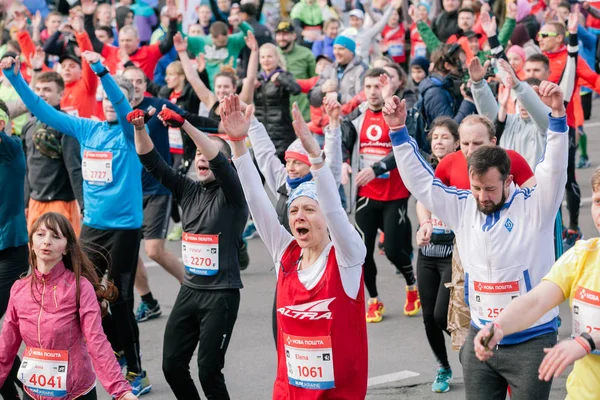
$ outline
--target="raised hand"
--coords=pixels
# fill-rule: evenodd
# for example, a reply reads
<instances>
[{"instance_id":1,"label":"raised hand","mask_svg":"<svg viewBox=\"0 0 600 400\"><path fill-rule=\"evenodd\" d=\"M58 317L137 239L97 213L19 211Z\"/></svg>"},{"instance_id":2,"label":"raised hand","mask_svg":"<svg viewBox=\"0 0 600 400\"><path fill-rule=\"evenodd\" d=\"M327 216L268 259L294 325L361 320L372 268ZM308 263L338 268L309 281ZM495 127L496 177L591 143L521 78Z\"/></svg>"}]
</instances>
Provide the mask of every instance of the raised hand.
<instances>
[{"instance_id":1,"label":"raised hand","mask_svg":"<svg viewBox=\"0 0 600 400\"><path fill-rule=\"evenodd\" d=\"M401 100L396 96L392 96L391 98L386 100L383 109L383 116L385 121L390 129L393 130L398 129L404 126L406 121L407 113L405 100Z\"/></svg>"},{"instance_id":2,"label":"raised hand","mask_svg":"<svg viewBox=\"0 0 600 400\"><path fill-rule=\"evenodd\" d=\"M180 32L178 32L173 38L174 46L176 50L178 53L187 52L188 45L187 40L187 38L183 38Z\"/></svg>"},{"instance_id":3,"label":"raised hand","mask_svg":"<svg viewBox=\"0 0 600 400\"><path fill-rule=\"evenodd\" d=\"M39 31L42 21L42 17L40 12L38 9L35 14L31 20L32 26L33 29Z\"/></svg>"},{"instance_id":4,"label":"raised hand","mask_svg":"<svg viewBox=\"0 0 600 400\"><path fill-rule=\"evenodd\" d=\"M390 80L388 75L386 74L381 74L379 78L382 86L382 93L384 100L391 98L393 96L395 91L391 84L391 80Z\"/></svg>"},{"instance_id":5,"label":"raised hand","mask_svg":"<svg viewBox=\"0 0 600 400\"><path fill-rule=\"evenodd\" d=\"M539 95L542 102L552 109L551 113L553 117L563 117L565 114L564 97L562 92L559 86L555 84L548 81L542 81L539 86L533 86L533 90Z\"/></svg>"},{"instance_id":6,"label":"raised hand","mask_svg":"<svg viewBox=\"0 0 600 400\"><path fill-rule=\"evenodd\" d=\"M79 14L77 14L70 18L70 22L72 27L75 32L80 33L84 31L84 23L83 18L84 17Z\"/></svg>"},{"instance_id":7,"label":"raised hand","mask_svg":"<svg viewBox=\"0 0 600 400\"><path fill-rule=\"evenodd\" d=\"M498 94L498 100L499 106L503 108L504 110L507 107L510 96L510 91L509 86L504 85L506 86L506 90L502 91Z\"/></svg>"},{"instance_id":8,"label":"raised hand","mask_svg":"<svg viewBox=\"0 0 600 400\"><path fill-rule=\"evenodd\" d=\"M506 60L502 59L498 59L497 64L498 68L499 68L505 72L503 81L502 83L507 87L511 88L517 85L520 81L516 75L512 67Z\"/></svg>"},{"instance_id":9,"label":"raised hand","mask_svg":"<svg viewBox=\"0 0 600 400\"><path fill-rule=\"evenodd\" d=\"M299 108L296 102L292 107L293 126L297 137L300 139L304 148L310 156L315 158L319 156L321 149L305 121Z\"/></svg>"},{"instance_id":10,"label":"raised hand","mask_svg":"<svg viewBox=\"0 0 600 400\"><path fill-rule=\"evenodd\" d=\"M181 127L185 123L185 119L180 115L176 112L170 109L165 105L163 105L162 109L158 115L158 118L162 121L165 126L176 127Z\"/></svg>"},{"instance_id":11,"label":"raised hand","mask_svg":"<svg viewBox=\"0 0 600 400\"><path fill-rule=\"evenodd\" d=\"M200 53L197 57L197 71L201 73L205 70L206 66L206 61L204 53Z\"/></svg>"},{"instance_id":12,"label":"raised hand","mask_svg":"<svg viewBox=\"0 0 600 400\"><path fill-rule=\"evenodd\" d=\"M323 105L325 106L326 112L329 118L330 122L334 121L339 122L340 115L341 111L341 104L337 100L337 96L333 97L334 96L326 96L323 100Z\"/></svg>"},{"instance_id":13,"label":"raised hand","mask_svg":"<svg viewBox=\"0 0 600 400\"><path fill-rule=\"evenodd\" d=\"M31 67L35 70L36 69L40 69L43 67L45 59L45 51L44 53L42 46L37 46L35 52L30 58Z\"/></svg>"},{"instance_id":14,"label":"raised hand","mask_svg":"<svg viewBox=\"0 0 600 400\"><path fill-rule=\"evenodd\" d=\"M80 1L81 5L81 8L82 12L86 15L90 15L94 14L97 6L97 2L95 2L92 0L82 0Z\"/></svg>"},{"instance_id":15,"label":"raised hand","mask_svg":"<svg viewBox=\"0 0 600 400\"><path fill-rule=\"evenodd\" d=\"M565 339L567 340L562 340L555 346L551 348L545 348L544 351L546 355L541 363L538 371L540 380L548 381L561 375L569 365L587 355L586 349L574 339Z\"/></svg>"},{"instance_id":16,"label":"raised hand","mask_svg":"<svg viewBox=\"0 0 600 400\"><path fill-rule=\"evenodd\" d=\"M402 6L402 0L392 0L391 5L393 8L397 10L398 9Z\"/></svg>"},{"instance_id":17,"label":"raised hand","mask_svg":"<svg viewBox=\"0 0 600 400\"><path fill-rule=\"evenodd\" d=\"M256 39L255 36L252 31L248 31L246 36L245 38L246 46L253 52L259 51L258 50L258 44Z\"/></svg>"},{"instance_id":18,"label":"raised hand","mask_svg":"<svg viewBox=\"0 0 600 400\"><path fill-rule=\"evenodd\" d=\"M483 29L485 33L488 37L495 36L497 33L497 28L496 17L490 17L489 12L483 12L483 8L480 14L481 24Z\"/></svg>"},{"instance_id":19,"label":"raised hand","mask_svg":"<svg viewBox=\"0 0 600 400\"><path fill-rule=\"evenodd\" d=\"M416 8L415 5L410 5L409 8L409 15L410 19L416 23L420 21L421 20L420 15L420 14Z\"/></svg>"},{"instance_id":20,"label":"raised hand","mask_svg":"<svg viewBox=\"0 0 600 400\"><path fill-rule=\"evenodd\" d=\"M478 82L484 79L488 68L490 64L489 60L482 66L479 59L476 57L474 57L468 67L468 71L472 82Z\"/></svg>"},{"instance_id":21,"label":"raised hand","mask_svg":"<svg viewBox=\"0 0 600 400\"><path fill-rule=\"evenodd\" d=\"M101 57L100 54L90 51L84 51L81 56L87 61L90 65L100 61Z\"/></svg>"},{"instance_id":22,"label":"raised hand","mask_svg":"<svg viewBox=\"0 0 600 400\"><path fill-rule=\"evenodd\" d=\"M241 103L237 94L232 94L221 100L220 107L221 119L226 133L231 141L243 141L246 137L253 117L254 109L254 104L248 105L244 114Z\"/></svg>"},{"instance_id":23,"label":"raised hand","mask_svg":"<svg viewBox=\"0 0 600 400\"><path fill-rule=\"evenodd\" d=\"M125 65L128 61L129 63L130 59L129 55L126 50L122 49L124 48L119 48L118 50L119 60L122 65Z\"/></svg>"},{"instance_id":24,"label":"raised hand","mask_svg":"<svg viewBox=\"0 0 600 400\"><path fill-rule=\"evenodd\" d=\"M5 71L7 70L11 70L11 67L14 74L14 75L18 75L20 68L20 61L12 57L6 57L0 61L0 68Z\"/></svg>"},{"instance_id":25,"label":"raised hand","mask_svg":"<svg viewBox=\"0 0 600 400\"><path fill-rule=\"evenodd\" d=\"M166 14L169 18L171 20L177 20L180 16L180 14L177 8L177 5L175 0L167 0L166 4L167 8Z\"/></svg>"},{"instance_id":26,"label":"raised hand","mask_svg":"<svg viewBox=\"0 0 600 400\"><path fill-rule=\"evenodd\" d=\"M13 19L15 28L19 31L25 31L27 28L27 18L24 12L22 11L14 11L14 17Z\"/></svg>"},{"instance_id":27,"label":"raised hand","mask_svg":"<svg viewBox=\"0 0 600 400\"><path fill-rule=\"evenodd\" d=\"M140 130L144 128L146 123L149 121L156 112L156 110L154 107L150 107L147 113L141 109L137 109L127 114L127 121L133 125L136 130Z\"/></svg>"},{"instance_id":28,"label":"raised hand","mask_svg":"<svg viewBox=\"0 0 600 400\"><path fill-rule=\"evenodd\" d=\"M510 1L512 2L507 2L506 7L506 17L511 19L515 19L516 21L517 15L517 5L515 1Z\"/></svg>"},{"instance_id":29,"label":"raised hand","mask_svg":"<svg viewBox=\"0 0 600 400\"><path fill-rule=\"evenodd\" d=\"M577 4L571 11L568 18L568 32L571 34L576 34L578 29L579 23L579 15L580 17L579 9L579 5Z\"/></svg>"}]
</instances>

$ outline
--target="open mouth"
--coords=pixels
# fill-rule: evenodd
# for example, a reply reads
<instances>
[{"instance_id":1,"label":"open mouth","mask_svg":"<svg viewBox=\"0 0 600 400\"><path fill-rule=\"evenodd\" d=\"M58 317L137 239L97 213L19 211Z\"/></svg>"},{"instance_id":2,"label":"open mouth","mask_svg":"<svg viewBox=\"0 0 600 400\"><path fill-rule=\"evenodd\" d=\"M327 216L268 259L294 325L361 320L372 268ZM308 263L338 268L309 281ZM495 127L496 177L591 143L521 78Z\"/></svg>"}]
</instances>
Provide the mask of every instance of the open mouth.
<instances>
[{"instance_id":1,"label":"open mouth","mask_svg":"<svg viewBox=\"0 0 600 400\"><path fill-rule=\"evenodd\" d=\"M300 240L306 239L307 236L309 232L309 229L305 228L296 228L297 237L296 238Z\"/></svg>"},{"instance_id":2,"label":"open mouth","mask_svg":"<svg viewBox=\"0 0 600 400\"><path fill-rule=\"evenodd\" d=\"M210 170L208 169L210 168L204 167L198 167L198 172L200 175L204 175L208 174Z\"/></svg>"}]
</instances>

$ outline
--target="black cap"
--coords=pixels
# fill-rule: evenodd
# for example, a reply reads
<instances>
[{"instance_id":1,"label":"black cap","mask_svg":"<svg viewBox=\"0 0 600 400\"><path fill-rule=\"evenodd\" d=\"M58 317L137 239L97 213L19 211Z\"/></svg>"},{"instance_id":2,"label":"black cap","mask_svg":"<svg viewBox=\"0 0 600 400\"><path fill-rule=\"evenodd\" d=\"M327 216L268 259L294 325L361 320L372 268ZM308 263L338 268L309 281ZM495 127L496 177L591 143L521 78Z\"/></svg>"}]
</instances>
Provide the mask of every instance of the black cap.
<instances>
[{"instance_id":1,"label":"black cap","mask_svg":"<svg viewBox=\"0 0 600 400\"><path fill-rule=\"evenodd\" d=\"M482 35L473 31L469 30L469 31L464 32L463 36L467 37L468 39L475 38L479 39L483 36Z\"/></svg>"},{"instance_id":2,"label":"black cap","mask_svg":"<svg viewBox=\"0 0 600 400\"><path fill-rule=\"evenodd\" d=\"M0 60L11 57L17 59L18 59L19 55L17 53L9 51L10 52L6 52L0 59Z\"/></svg>"},{"instance_id":3,"label":"black cap","mask_svg":"<svg viewBox=\"0 0 600 400\"><path fill-rule=\"evenodd\" d=\"M277 26L276 30L276 34L278 32L286 32L291 33L296 31L290 21L280 21Z\"/></svg>"},{"instance_id":4,"label":"black cap","mask_svg":"<svg viewBox=\"0 0 600 400\"><path fill-rule=\"evenodd\" d=\"M323 54L320 55L316 57L316 62L317 62L322 59L324 59L328 61L333 63L333 60L327 56Z\"/></svg>"},{"instance_id":5,"label":"black cap","mask_svg":"<svg viewBox=\"0 0 600 400\"><path fill-rule=\"evenodd\" d=\"M59 60L59 63L61 63L65 60L69 59L75 62L79 65L81 66L82 62L81 63L81 58L76 56L75 54L70 53L66 53L62 55Z\"/></svg>"}]
</instances>

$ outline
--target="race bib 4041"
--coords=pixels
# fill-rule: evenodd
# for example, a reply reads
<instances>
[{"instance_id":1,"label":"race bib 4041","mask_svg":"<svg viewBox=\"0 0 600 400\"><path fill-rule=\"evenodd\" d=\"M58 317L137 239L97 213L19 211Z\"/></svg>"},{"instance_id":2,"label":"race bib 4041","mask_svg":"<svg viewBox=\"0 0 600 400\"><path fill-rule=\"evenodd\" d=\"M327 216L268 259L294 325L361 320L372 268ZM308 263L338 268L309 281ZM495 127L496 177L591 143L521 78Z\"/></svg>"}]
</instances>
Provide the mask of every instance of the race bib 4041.
<instances>
[{"instance_id":1,"label":"race bib 4041","mask_svg":"<svg viewBox=\"0 0 600 400\"><path fill-rule=\"evenodd\" d=\"M67 395L68 350L51 350L27 347L23 355L23 359L18 372L18 378L31 392L41 396L50 397L62 397Z\"/></svg>"}]
</instances>

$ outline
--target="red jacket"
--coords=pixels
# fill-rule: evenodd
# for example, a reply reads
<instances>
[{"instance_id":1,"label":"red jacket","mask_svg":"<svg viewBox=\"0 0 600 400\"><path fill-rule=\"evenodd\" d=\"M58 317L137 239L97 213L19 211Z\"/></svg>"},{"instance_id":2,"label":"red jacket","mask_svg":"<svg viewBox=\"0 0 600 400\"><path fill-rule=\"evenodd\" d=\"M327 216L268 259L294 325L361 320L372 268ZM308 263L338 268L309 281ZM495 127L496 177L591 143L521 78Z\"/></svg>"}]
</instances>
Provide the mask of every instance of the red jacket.
<instances>
[{"instance_id":1,"label":"red jacket","mask_svg":"<svg viewBox=\"0 0 600 400\"><path fill-rule=\"evenodd\" d=\"M88 118L94 114L96 89L98 84L98 78L86 62L82 60L82 72L81 79L65 85L64 93L61 102L61 109L71 115ZM35 51L35 46L28 32L25 31L18 34L17 38L23 54L28 61ZM81 53L87 50L93 51L92 43L86 31L75 35ZM44 65L43 71L50 71L51 69Z\"/></svg>"},{"instance_id":2,"label":"red jacket","mask_svg":"<svg viewBox=\"0 0 600 400\"><path fill-rule=\"evenodd\" d=\"M581 57L578 57L576 71L575 86L572 99L564 99L569 102L567 108L567 122L569 127L577 127L583 125L583 113L580 95L580 87L584 84L600 94L600 75L596 74ZM568 54L567 47L563 45L557 52L543 52L548 57L550 64L550 75L548 80L554 83L559 83L566 65Z\"/></svg>"}]
</instances>

